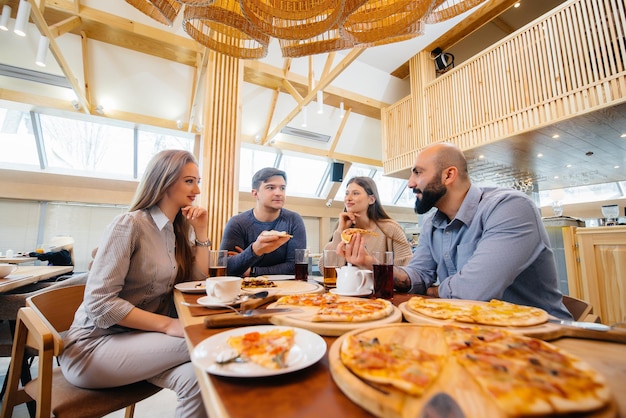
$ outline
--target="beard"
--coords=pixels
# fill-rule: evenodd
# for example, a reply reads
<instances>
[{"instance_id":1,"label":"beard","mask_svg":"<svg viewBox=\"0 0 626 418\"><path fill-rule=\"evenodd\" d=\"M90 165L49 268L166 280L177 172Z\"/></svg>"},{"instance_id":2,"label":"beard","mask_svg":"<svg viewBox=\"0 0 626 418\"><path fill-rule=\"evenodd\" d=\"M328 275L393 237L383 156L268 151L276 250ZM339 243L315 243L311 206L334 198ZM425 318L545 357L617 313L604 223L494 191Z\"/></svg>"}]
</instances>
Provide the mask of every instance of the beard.
<instances>
[{"instance_id":1,"label":"beard","mask_svg":"<svg viewBox=\"0 0 626 418\"><path fill-rule=\"evenodd\" d=\"M416 197L415 205L414 209L415 213L419 214L423 214L429 211L433 208L440 198L446 194L447 190L445 186L441 183L437 183L437 179L435 179L427 184L424 190L416 189L412 189L415 194L420 193L423 197L420 199Z\"/></svg>"}]
</instances>

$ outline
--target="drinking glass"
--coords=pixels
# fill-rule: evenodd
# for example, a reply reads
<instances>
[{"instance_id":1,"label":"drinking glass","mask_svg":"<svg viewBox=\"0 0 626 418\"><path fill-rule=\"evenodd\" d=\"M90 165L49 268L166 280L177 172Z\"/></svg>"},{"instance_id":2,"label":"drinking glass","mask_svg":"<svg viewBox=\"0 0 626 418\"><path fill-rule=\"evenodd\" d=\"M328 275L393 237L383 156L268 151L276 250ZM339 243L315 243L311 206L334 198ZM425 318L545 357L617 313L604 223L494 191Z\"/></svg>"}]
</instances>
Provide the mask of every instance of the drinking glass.
<instances>
[{"instance_id":1,"label":"drinking glass","mask_svg":"<svg viewBox=\"0 0 626 418\"><path fill-rule=\"evenodd\" d=\"M309 249L295 249L295 279L298 280L307 281L308 279L309 254Z\"/></svg>"},{"instance_id":2,"label":"drinking glass","mask_svg":"<svg viewBox=\"0 0 626 418\"><path fill-rule=\"evenodd\" d=\"M227 260L228 254L227 250L210 250L209 255L209 277L220 277L226 275L227 265Z\"/></svg>"},{"instance_id":3,"label":"drinking glass","mask_svg":"<svg viewBox=\"0 0 626 418\"><path fill-rule=\"evenodd\" d=\"M389 300L393 299L393 268L394 256L393 252L383 252L377 251L372 254L376 260L373 265L374 287L374 296L377 298L387 299Z\"/></svg>"},{"instance_id":4,"label":"drinking glass","mask_svg":"<svg viewBox=\"0 0 626 418\"><path fill-rule=\"evenodd\" d=\"M335 250L324 250L323 259L323 279L325 288L332 288L336 287L337 272L335 268L338 268L338 256Z\"/></svg>"}]
</instances>

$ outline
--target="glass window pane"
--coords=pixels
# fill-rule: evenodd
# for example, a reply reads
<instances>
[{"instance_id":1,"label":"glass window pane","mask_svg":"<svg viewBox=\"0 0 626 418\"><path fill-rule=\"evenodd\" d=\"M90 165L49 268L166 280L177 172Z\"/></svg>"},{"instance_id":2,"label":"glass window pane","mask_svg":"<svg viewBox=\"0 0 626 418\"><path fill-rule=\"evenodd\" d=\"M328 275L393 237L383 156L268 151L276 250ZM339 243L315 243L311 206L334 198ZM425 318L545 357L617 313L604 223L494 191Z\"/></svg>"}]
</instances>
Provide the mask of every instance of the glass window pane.
<instances>
[{"instance_id":1,"label":"glass window pane","mask_svg":"<svg viewBox=\"0 0 626 418\"><path fill-rule=\"evenodd\" d=\"M35 137L33 133L31 119L29 113L18 110L13 110L0 108L0 162L3 167L9 168L6 164L17 165L34 165L39 167L38 151L36 145Z\"/></svg>"},{"instance_id":2,"label":"glass window pane","mask_svg":"<svg viewBox=\"0 0 626 418\"><path fill-rule=\"evenodd\" d=\"M132 178L133 172L134 151L133 140L133 129L57 117L40 114L43 141L49 168L56 168L60 170L89 172L91 176L95 173L101 175L107 174Z\"/></svg>"},{"instance_id":3,"label":"glass window pane","mask_svg":"<svg viewBox=\"0 0 626 418\"><path fill-rule=\"evenodd\" d=\"M267 151L256 148L242 146L240 150L239 189L241 191L251 191L252 177L257 171L265 167L274 167L277 157L277 153L272 150Z\"/></svg>"},{"instance_id":4,"label":"glass window pane","mask_svg":"<svg viewBox=\"0 0 626 418\"><path fill-rule=\"evenodd\" d=\"M386 176L384 176L382 170L377 170L373 178L377 186L379 196L383 205L394 205L396 197L406 186L407 181L402 179Z\"/></svg>"},{"instance_id":5,"label":"glass window pane","mask_svg":"<svg viewBox=\"0 0 626 418\"><path fill-rule=\"evenodd\" d=\"M542 191L539 192L540 206L551 206L553 202L559 201L563 204L573 204L599 201L624 198L624 193L621 191L625 188L621 187L619 182L571 187L567 188Z\"/></svg>"},{"instance_id":6,"label":"glass window pane","mask_svg":"<svg viewBox=\"0 0 626 418\"><path fill-rule=\"evenodd\" d=\"M138 178L141 178L149 161L154 155L163 150L170 149L175 149L186 150L193 153L195 140L193 135L189 134L189 137L180 136L176 136L148 131L142 130L138 130L138 153L137 157L138 171Z\"/></svg>"},{"instance_id":7,"label":"glass window pane","mask_svg":"<svg viewBox=\"0 0 626 418\"><path fill-rule=\"evenodd\" d=\"M312 197L317 197L317 191L322 178L328 166L328 161L311 157L298 157L291 155L283 155L279 168L287 173L287 194L291 196Z\"/></svg>"}]
</instances>

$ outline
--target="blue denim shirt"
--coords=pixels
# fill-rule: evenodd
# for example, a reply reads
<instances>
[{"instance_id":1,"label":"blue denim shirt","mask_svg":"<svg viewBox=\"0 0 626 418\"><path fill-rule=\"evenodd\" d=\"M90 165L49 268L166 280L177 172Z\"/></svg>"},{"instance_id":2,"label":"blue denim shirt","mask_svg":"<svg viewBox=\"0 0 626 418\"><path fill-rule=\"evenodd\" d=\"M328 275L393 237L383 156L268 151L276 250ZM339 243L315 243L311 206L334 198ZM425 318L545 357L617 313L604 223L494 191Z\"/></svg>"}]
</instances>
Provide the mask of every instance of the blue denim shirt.
<instances>
[{"instance_id":1,"label":"blue denim shirt","mask_svg":"<svg viewBox=\"0 0 626 418\"><path fill-rule=\"evenodd\" d=\"M437 210L425 216L417 248L409 264L403 268L411 280L412 285L409 292L424 294L427 288L439 281L439 297L487 301L491 299L498 299L518 304L538 307L559 318L572 318L562 302L562 295L558 288L558 279L554 257L538 208L528 196L515 190L499 188L481 188L472 184L455 218L449 221L446 215Z\"/></svg>"}]
</instances>

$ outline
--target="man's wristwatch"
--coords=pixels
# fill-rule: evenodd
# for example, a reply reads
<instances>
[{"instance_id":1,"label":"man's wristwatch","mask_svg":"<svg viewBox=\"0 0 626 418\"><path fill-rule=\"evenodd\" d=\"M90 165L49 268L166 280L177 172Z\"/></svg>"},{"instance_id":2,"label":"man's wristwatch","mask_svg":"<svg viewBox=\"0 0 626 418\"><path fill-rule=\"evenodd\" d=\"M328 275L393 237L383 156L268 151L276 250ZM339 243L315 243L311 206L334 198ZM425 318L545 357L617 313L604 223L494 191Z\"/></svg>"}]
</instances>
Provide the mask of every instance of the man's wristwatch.
<instances>
[{"instance_id":1,"label":"man's wristwatch","mask_svg":"<svg viewBox=\"0 0 626 418\"><path fill-rule=\"evenodd\" d=\"M196 238L195 243L195 245L198 247L209 247L211 246L211 242L208 238L206 241L198 241Z\"/></svg>"}]
</instances>

